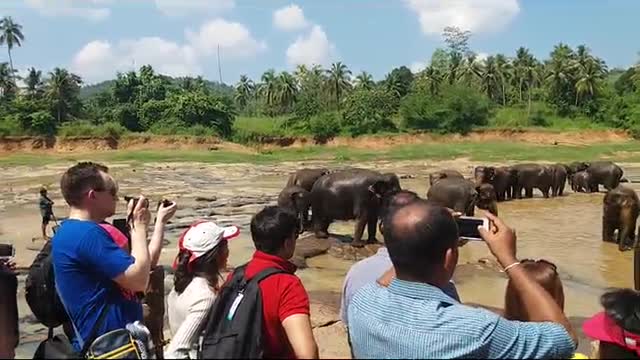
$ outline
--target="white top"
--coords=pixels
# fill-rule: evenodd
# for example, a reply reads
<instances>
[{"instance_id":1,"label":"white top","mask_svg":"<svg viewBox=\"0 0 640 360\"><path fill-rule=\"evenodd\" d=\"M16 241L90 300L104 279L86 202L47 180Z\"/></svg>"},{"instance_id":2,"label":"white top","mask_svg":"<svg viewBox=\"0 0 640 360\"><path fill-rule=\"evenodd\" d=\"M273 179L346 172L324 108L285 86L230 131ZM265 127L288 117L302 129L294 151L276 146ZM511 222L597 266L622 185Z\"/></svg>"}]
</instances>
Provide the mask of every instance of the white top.
<instances>
[{"instance_id":1,"label":"white top","mask_svg":"<svg viewBox=\"0 0 640 360\"><path fill-rule=\"evenodd\" d=\"M172 336L171 340L163 356L168 359L195 359L197 346L200 334L205 324L209 311L213 304L217 295L209 286L205 278L196 276L180 295L173 288L167 298L167 304L169 325Z\"/></svg>"}]
</instances>

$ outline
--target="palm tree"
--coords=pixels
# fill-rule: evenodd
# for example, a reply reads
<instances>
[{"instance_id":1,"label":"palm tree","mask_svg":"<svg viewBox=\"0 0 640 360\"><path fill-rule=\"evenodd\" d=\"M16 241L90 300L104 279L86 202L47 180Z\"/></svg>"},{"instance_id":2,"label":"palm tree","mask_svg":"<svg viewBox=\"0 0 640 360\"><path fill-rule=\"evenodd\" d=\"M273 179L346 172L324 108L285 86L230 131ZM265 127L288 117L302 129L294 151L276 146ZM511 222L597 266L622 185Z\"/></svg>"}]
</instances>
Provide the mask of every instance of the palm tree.
<instances>
[{"instance_id":1,"label":"palm tree","mask_svg":"<svg viewBox=\"0 0 640 360\"><path fill-rule=\"evenodd\" d=\"M495 55L496 67L496 72L501 89L503 106L506 106L506 88L508 81L511 76L511 65L505 55L501 54Z\"/></svg>"},{"instance_id":2,"label":"palm tree","mask_svg":"<svg viewBox=\"0 0 640 360\"><path fill-rule=\"evenodd\" d=\"M532 98L532 91L533 87L540 83L542 71L541 65L534 59L519 67L519 70L521 78L521 83L526 85L528 92L528 116L531 112ZM520 89L522 90L522 86Z\"/></svg>"},{"instance_id":3,"label":"palm tree","mask_svg":"<svg viewBox=\"0 0 640 360\"><path fill-rule=\"evenodd\" d=\"M79 76L68 72L68 70L59 68L55 68L53 71L49 73L49 78L47 82L47 95L54 105L56 110L58 123L62 122L66 115L70 112L77 101L80 88L82 81Z\"/></svg>"},{"instance_id":4,"label":"palm tree","mask_svg":"<svg viewBox=\"0 0 640 360\"><path fill-rule=\"evenodd\" d=\"M275 103L277 91L277 86L275 70L270 69L264 73L261 78L262 82L259 87L259 91L261 95L265 100L267 105L270 106L274 105Z\"/></svg>"},{"instance_id":5,"label":"palm tree","mask_svg":"<svg viewBox=\"0 0 640 360\"><path fill-rule=\"evenodd\" d=\"M0 97L5 98L10 95L15 94L16 90L16 86L13 77L14 70L13 72L8 63L4 62L5 63L0 63Z\"/></svg>"},{"instance_id":6,"label":"palm tree","mask_svg":"<svg viewBox=\"0 0 640 360\"><path fill-rule=\"evenodd\" d=\"M373 79L372 75L365 71L363 71L363 72L356 76L356 87L360 89L369 90L373 89L375 87L375 83Z\"/></svg>"},{"instance_id":7,"label":"palm tree","mask_svg":"<svg viewBox=\"0 0 640 360\"><path fill-rule=\"evenodd\" d=\"M598 62L593 61L589 61L585 63L585 65L580 67L579 71L576 77L576 82L575 86L576 90L576 106L578 106L580 99L585 96L592 97L596 95L602 80L604 80L604 73L600 67Z\"/></svg>"},{"instance_id":8,"label":"palm tree","mask_svg":"<svg viewBox=\"0 0 640 360\"><path fill-rule=\"evenodd\" d=\"M530 54L529 49L523 47L517 48L516 56L513 62L514 72L514 84L518 86L519 98L520 102L524 101L523 100L523 89L525 81L525 74L532 63L536 62L534 57Z\"/></svg>"},{"instance_id":9,"label":"palm tree","mask_svg":"<svg viewBox=\"0 0 640 360\"><path fill-rule=\"evenodd\" d=\"M306 65L302 64L296 66L296 70L294 71L294 75L298 84L299 87L302 88L306 82L308 77L309 71L309 70Z\"/></svg>"},{"instance_id":10,"label":"palm tree","mask_svg":"<svg viewBox=\"0 0 640 360\"><path fill-rule=\"evenodd\" d=\"M462 66L463 58L461 54L457 52L452 52L450 56L449 66L448 67L446 76L449 84L452 85L459 80L461 68Z\"/></svg>"},{"instance_id":11,"label":"palm tree","mask_svg":"<svg viewBox=\"0 0 640 360\"><path fill-rule=\"evenodd\" d=\"M285 71L280 74L277 78L277 97L280 104L283 109L288 109L295 101L298 93L298 89L295 77L289 73Z\"/></svg>"},{"instance_id":12,"label":"palm tree","mask_svg":"<svg viewBox=\"0 0 640 360\"><path fill-rule=\"evenodd\" d=\"M393 73L389 73L385 78L384 82L387 90L389 92L397 97L401 97L402 91L402 84L399 78Z\"/></svg>"},{"instance_id":13,"label":"palm tree","mask_svg":"<svg viewBox=\"0 0 640 360\"><path fill-rule=\"evenodd\" d=\"M30 68L27 76L25 79L26 93L29 98L35 98L39 96L42 92L43 81L42 80L42 71L36 69L34 67Z\"/></svg>"},{"instance_id":14,"label":"palm tree","mask_svg":"<svg viewBox=\"0 0 640 360\"><path fill-rule=\"evenodd\" d=\"M0 22L0 45L7 45L11 71L14 71L12 60L11 51L15 45L16 46L20 47L24 40L24 36L22 33L22 25L14 22L10 16L5 16Z\"/></svg>"},{"instance_id":15,"label":"palm tree","mask_svg":"<svg viewBox=\"0 0 640 360\"><path fill-rule=\"evenodd\" d=\"M426 81L428 85L429 89L431 95L435 95L439 92L439 88L442 81L442 76L439 72L436 67L430 65L421 72L420 77Z\"/></svg>"},{"instance_id":16,"label":"palm tree","mask_svg":"<svg viewBox=\"0 0 640 360\"><path fill-rule=\"evenodd\" d=\"M247 75L241 75L240 79L235 88L235 100L242 110L245 108L248 102L252 97L255 89L255 85L251 79L249 79Z\"/></svg>"},{"instance_id":17,"label":"palm tree","mask_svg":"<svg viewBox=\"0 0 640 360\"><path fill-rule=\"evenodd\" d=\"M337 108L340 109L340 101L343 93L351 87L350 79L351 71L347 67L347 66L340 62L332 63L331 69L327 70L329 89L329 93L335 97Z\"/></svg>"},{"instance_id":18,"label":"palm tree","mask_svg":"<svg viewBox=\"0 0 640 360\"><path fill-rule=\"evenodd\" d=\"M475 80L480 78L482 70L481 64L477 60L477 55L474 53L469 53L463 61L460 67L460 80L464 82L465 85L470 86L474 84Z\"/></svg>"},{"instance_id":19,"label":"palm tree","mask_svg":"<svg viewBox=\"0 0 640 360\"><path fill-rule=\"evenodd\" d=\"M482 90L486 92L487 97L491 100L495 99L496 90L499 88L499 77L497 69L496 58L493 56L489 56L485 61L480 77Z\"/></svg>"}]
</instances>

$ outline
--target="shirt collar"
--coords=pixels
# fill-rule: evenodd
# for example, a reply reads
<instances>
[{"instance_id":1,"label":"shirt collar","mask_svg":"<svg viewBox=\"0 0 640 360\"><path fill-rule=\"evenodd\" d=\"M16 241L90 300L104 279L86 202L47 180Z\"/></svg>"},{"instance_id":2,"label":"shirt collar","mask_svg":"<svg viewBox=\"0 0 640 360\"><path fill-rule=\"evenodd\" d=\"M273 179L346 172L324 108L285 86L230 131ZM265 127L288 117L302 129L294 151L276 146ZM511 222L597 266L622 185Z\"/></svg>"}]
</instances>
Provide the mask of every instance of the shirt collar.
<instances>
[{"instance_id":1,"label":"shirt collar","mask_svg":"<svg viewBox=\"0 0 640 360\"><path fill-rule=\"evenodd\" d=\"M263 262L268 263L268 265L285 271L292 274L297 270L297 267L292 263L282 258L275 255L268 254L262 251L256 250L253 256L253 259Z\"/></svg>"},{"instance_id":2,"label":"shirt collar","mask_svg":"<svg viewBox=\"0 0 640 360\"><path fill-rule=\"evenodd\" d=\"M406 281L395 278L388 287L388 291L397 295L419 300L432 300L452 304L458 304L459 302L444 293L440 288L424 283Z\"/></svg>"}]
</instances>

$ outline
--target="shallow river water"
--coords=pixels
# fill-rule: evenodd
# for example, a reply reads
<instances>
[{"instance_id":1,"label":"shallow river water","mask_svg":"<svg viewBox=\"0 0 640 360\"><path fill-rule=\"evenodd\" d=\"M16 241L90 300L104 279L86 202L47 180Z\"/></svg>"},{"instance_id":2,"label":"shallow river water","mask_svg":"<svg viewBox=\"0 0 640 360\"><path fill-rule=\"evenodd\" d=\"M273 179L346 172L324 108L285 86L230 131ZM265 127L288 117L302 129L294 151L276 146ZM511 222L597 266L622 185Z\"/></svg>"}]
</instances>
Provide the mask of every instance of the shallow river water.
<instances>
[{"instance_id":1,"label":"shallow river water","mask_svg":"<svg viewBox=\"0 0 640 360\"><path fill-rule=\"evenodd\" d=\"M534 190L535 198L499 203L499 214L506 222L517 230L519 258L542 258L555 262L565 285L566 311L576 322L599 311L598 297L607 287L633 287L632 252L620 253L615 244L603 244L601 238L602 194L574 194L567 186L563 197L544 199ZM161 259L161 264L170 265L176 253L176 239L182 228L197 218L208 217L226 224L236 224L242 228L241 236L230 243L230 263L237 266L250 258L253 248L248 228L251 215L267 204L275 203L276 196L285 183L288 174L297 168L323 166L339 169L345 165L307 162L270 165L210 165L186 163L150 164L135 167L130 164L108 164L119 183L122 195L143 193L155 200L165 197L178 201L180 209L171 225ZM56 203L53 211L59 216L66 216L66 208L59 192L58 181L67 164L38 168L20 167L0 168L0 243L10 242L16 246L18 265L28 266L43 243L31 239L39 237L38 188L44 184L49 188L51 197ZM351 165L398 173L402 186L415 191L422 195L426 194L428 173L439 168L457 169L470 176L473 166L480 165L463 159L437 163L421 161L360 163ZM455 276L463 300L502 307L505 281L498 271L477 270L467 267ZM340 292L344 275L353 262L335 258L329 254L306 260L310 268L298 272L310 294L318 292ZM477 264L479 260L492 258L483 242L468 243L461 251L460 264ZM352 223L334 223L330 229L332 233L351 234L354 229ZM628 178L640 177L640 164L621 164ZM23 302L20 307L21 317L29 311ZM635 189L640 190L640 184L627 184ZM125 210L123 201L119 206L120 213Z\"/></svg>"}]
</instances>

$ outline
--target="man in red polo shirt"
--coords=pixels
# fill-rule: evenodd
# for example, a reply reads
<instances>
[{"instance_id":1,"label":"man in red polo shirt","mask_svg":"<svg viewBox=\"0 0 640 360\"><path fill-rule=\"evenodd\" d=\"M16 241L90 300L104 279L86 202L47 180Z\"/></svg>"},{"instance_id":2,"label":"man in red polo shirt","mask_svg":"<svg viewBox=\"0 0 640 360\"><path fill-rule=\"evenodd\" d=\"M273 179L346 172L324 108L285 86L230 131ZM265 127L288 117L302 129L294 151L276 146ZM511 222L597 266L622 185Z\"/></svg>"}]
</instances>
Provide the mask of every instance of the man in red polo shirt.
<instances>
[{"instance_id":1,"label":"man in red polo shirt","mask_svg":"<svg viewBox=\"0 0 640 360\"><path fill-rule=\"evenodd\" d=\"M312 331L310 319L310 307L308 295L299 278L294 273L297 267L287 260L293 256L297 239L299 234L299 221L294 214L280 207L272 206L265 208L254 216L251 222L251 234L256 250L245 271L245 276L249 279L267 268L277 268L287 272L270 276L259 283L263 304L264 358L318 358L318 350Z\"/></svg>"}]
</instances>

